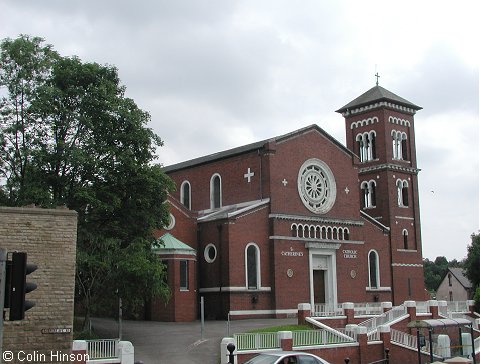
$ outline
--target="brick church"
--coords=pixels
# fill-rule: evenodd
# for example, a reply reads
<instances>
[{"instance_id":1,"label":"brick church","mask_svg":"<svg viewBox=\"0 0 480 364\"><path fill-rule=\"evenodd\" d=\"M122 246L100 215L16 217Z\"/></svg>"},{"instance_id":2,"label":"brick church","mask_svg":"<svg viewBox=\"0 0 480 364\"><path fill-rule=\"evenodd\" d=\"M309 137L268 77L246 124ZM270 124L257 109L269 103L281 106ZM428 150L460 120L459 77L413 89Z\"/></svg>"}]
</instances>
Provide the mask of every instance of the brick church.
<instances>
[{"instance_id":1,"label":"brick church","mask_svg":"<svg viewBox=\"0 0 480 364\"><path fill-rule=\"evenodd\" d=\"M295 314L299 303L334 305L344 302L367 302L390 301L395 305L406 300L425 300L422 254L414 126L414 114L422 108L377 85L336 111L345 117L346 147L315 124L279 136L165 167L165 172L175 181L177 189L168 199L171 215L170 225L156 235L165 244L156 252L167 266L168 280L172 295L169 303L153 302L150 313L153 320L176 321L190 321L198 318L200 297L204 298L205 318L283 317Z\"/></svg>"}]
</instances>

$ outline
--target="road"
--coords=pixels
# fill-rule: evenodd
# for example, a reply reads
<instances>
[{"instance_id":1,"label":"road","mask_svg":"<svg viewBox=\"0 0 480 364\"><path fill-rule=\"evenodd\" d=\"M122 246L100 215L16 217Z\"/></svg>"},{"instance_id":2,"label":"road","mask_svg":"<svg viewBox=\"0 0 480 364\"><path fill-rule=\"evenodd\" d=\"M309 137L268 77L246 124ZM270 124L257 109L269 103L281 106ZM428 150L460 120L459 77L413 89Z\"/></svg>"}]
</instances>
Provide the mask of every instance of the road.
<instances>
[{"instance_id":1,"label":"road","mask_svg":"<svg viewBox=\"0 0 480 364\"><path fill-rule=\"evenodd\" d=\"M123 321L122 330L122 340L130 341L134 345L136 362L140 361L146 364L220 364L220 342L225 337L231 336L235 333L242 333L256 328L292 324L298 323L296 318L288 319L260 319L238 320L230 321L230 335L228 335L227 321L205 321L203 336L200 322L184 323L144 321ZM118 323L112 319L92 318L93 329L104 338L118 338Z\"/></svg>"}]
</instances>

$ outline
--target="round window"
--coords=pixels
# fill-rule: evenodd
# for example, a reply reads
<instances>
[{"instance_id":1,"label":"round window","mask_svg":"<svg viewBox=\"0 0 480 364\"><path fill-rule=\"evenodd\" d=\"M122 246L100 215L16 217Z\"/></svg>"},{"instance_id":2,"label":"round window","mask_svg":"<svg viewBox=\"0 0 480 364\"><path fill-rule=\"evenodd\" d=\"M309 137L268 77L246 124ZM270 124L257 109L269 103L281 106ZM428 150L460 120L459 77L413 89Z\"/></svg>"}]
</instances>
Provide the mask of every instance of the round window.
<instances>
[{"instance_id":1,"label":"round window","mask_svg":"<svg viewBox=\"0 0 480 364\"><path fill-rule=\"evenodd\" d=\"M175 226L176 221L174 215L170 213L169 216L169 222L168 226L165 227L166 230L172 230Z\"/></svg>"},{"instance_id":2,"label":"round window","mask_svg":"<svg viewBox=\"0 0 480 364\"><path fill-rule=\"evenodd\" d=\"M209 244L205 247L204 254L205 260L209 263L211 263L215 261L217 255L217 251L215 245L211 244Z\"/></svg>"},{"instance_id":3,"label":"round window","mask_svg":"<svg viewBox=\"0 0 480 364\"><path fill-rule=\"evenodd\" d=\"M333 207L336 197L336 183L332 172L326 163L320 160L313 158L304 162L299 171L297 183L299 195L304 205L311 211L318 214L327 212Z\"/></svg>"}]
</instances>

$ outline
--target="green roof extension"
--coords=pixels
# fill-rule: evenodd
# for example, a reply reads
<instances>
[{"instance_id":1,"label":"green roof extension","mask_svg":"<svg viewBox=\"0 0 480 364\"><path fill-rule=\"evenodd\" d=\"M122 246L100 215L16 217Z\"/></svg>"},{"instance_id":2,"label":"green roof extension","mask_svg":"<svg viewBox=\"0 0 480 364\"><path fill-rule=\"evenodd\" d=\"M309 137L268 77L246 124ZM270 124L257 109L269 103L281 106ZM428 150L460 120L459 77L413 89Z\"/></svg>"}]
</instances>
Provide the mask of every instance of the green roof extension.
<instances>
[{"instance_id":1,"label":"green roof extension","mask_svg":"<svg viewBox=\"0 0 480 364\"><path fill-rule=\"evenodd\" d=\"M159 252L164 251L176 251L195 252L195 249L192 248L188 245L179 240L169 233L166 233L157 239L158 244L159 242L159 247L155 248L154 250Z\"/></svg>"}]
</instances>

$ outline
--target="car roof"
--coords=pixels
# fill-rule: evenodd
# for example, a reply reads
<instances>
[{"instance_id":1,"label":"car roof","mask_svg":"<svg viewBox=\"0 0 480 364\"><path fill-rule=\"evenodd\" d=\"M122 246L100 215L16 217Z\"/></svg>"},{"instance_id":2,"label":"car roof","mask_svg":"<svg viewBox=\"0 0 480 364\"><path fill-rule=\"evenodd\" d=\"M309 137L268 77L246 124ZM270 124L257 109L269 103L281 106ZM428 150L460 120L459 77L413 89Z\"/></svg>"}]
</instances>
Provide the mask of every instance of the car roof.
<instances>
[{"instance_id":1,"label":"car roof","mask_svg":"<svg viewBox=\"0 0 480 364\"><path fill-rule=\"evenodd\" d=\"M314 354L304 352L296 351L273 351L269 352L264 352L260 354L274 355L276 356L289 355L312 355Z\"/></svg>"}]
</instances>

